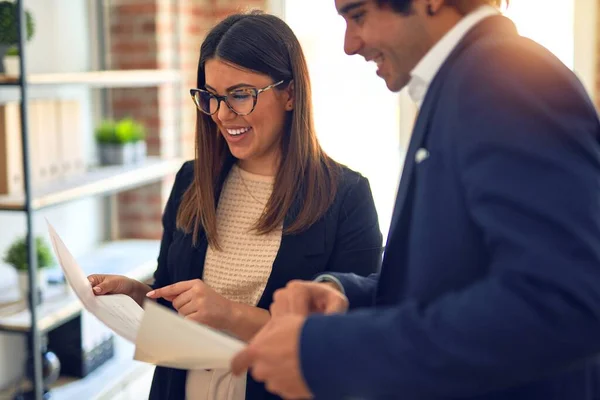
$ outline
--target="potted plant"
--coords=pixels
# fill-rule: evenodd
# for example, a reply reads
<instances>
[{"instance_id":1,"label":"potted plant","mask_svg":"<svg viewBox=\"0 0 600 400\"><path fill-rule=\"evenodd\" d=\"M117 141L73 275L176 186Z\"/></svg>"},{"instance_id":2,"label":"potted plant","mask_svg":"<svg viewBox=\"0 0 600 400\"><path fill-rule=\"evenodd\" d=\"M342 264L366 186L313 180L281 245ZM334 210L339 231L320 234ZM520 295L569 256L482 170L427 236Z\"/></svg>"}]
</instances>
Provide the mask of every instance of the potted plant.
<instances>
[{"instance_id":1,"label":"potted plant","mask_svg":"<svg viewBox=\"0 0 600 400\"><path fill-rule=\"evenodd\" d=\"M18 75L19 67L19 55L17 46L18 42L18 33L17 14L18 10L16 4L10 1L0 1L0 56L3 57L3 61L0 65L0 73L11 75ZM26 10L25 14L26 18L26 41L29 41L33 37L35 30L34 20L30 12Z\"/></svg>"},{"instance_id":2,"label":"potted plant","mask_svg":"<svg viewBox=\"0 0 600 400\"><path fill-rule=\"evenodd\" d=\"M116 136L132 146L134 148L133 153L133 162L140 162L144 160L146 156L145 130L143 125L130 118L126 118L121 120L116 124L115 131Z\"/></svg>"},{"instance_id":3,"label":"potted plant","mask_svg":"<svg viewBox=\"0 0 600 400\"><path fill-rule=\"evenodd\" d=\"M5 52L3 61L4 65L4 73L9 76L18 76L20 73L20 58L18 48L15 46L11 47Z\"/></svg>"},{"instance_id":4,"label":"potted plant","mask_svg":"<svg viewBox=\"0 0 600 400\"><path fill-rule=\"evenodd\" d=\"M17 270L20 290L23 296L27 295L28 289L28 274L27 251L26 237L21 237L14 241L5 254L3 261L12 266ZM51 250L42 237L35 237L35 243L37 258L37 269L38 287L42 294L47 286L47 281L44 273L44 269L54 265L54 261Z\"/></svg>"},{"instance_id":5,"label":"potted plant","mask_svg":"<svg viewBox=\"0 0 600 400\"><path fill-rule=\"evenodd\" d=\"M131 118L126 118L117 122L110 120L103 121L96 129L95 136L99 146L100 158L101 165L126 165L142 161L146 155L145 131L143 126Z\"/></svg>"}]
</instances>

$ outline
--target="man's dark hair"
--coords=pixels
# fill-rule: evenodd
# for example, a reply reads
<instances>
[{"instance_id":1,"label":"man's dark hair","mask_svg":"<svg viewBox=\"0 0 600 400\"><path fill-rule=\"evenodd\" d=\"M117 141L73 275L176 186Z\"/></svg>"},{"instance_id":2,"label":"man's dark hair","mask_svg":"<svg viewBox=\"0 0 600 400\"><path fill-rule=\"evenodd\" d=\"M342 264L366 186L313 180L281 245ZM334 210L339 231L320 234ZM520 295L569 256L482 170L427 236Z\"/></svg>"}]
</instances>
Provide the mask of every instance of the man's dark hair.
<instances>
[{"instance_id":1,"label":"man's dark hair","mask_svg":"<svg viewBox=\"0 0 600 400\"><path fill-rule=\"evenodd\" d=\"M499 7L504 3L508 4L509 0L446 0L444 4L456 8L458 12L464 15L470 12L479 6L487 4ZM413 0L375 0L379 6L389 6L396 12L404 14L410 14L412 10L412 6Z\"/></svg>"}]
</instances>

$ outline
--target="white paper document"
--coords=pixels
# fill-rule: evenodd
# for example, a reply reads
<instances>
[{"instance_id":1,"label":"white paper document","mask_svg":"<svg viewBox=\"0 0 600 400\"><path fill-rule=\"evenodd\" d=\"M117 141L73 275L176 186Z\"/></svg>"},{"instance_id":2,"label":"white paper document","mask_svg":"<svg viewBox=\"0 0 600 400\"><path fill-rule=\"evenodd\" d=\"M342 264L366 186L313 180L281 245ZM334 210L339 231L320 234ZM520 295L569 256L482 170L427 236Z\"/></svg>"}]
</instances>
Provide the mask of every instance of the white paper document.
<instances>
[{"instance_id":1,"label":"white paper document","mask_svg":"<svg viewBox=\"0 0 600 400\"><path fill-rule=\"evenodd\" d=\"M83 271L49 222L48 227L52 246L68 283L87 310L117 334L136 345L136 349L134 359L156 365L184 369L205 369L228 368L233 356L245 347L245 343L206 326L184 319L172 311L150 300L146 301L143 309L127 295L94 295L91 285Z\"/></svg>"},{"instance_id":2,"label":"white paper document","mask_svg":"<svg viewBox=\"0 0 600 400\"><path fill-rule=\"evenodd\" d=\"M234 355L245 347L246 343L193 321L186 320L174 312L152 301L147 301L143 304L145 310L137 338L134 359L140 361L162 366L188 370L205 369L229 368Z\"/></svg>"},{"instance_id":3,"label":"white paper document","mask_svg":"<svg viewBox=\"0 0 600 400\"><path fill-rule=\"evenodd\" d=\"M128 296L122 294L97 296L93 293L91 285L83 271L52 226L49 222L47 222L52 246L69 285L83 304L84 308L96 317L109 328L122 337L130 342L135 343L138 332L144 311L135 301Z\"/></svg>"}]
</instances>

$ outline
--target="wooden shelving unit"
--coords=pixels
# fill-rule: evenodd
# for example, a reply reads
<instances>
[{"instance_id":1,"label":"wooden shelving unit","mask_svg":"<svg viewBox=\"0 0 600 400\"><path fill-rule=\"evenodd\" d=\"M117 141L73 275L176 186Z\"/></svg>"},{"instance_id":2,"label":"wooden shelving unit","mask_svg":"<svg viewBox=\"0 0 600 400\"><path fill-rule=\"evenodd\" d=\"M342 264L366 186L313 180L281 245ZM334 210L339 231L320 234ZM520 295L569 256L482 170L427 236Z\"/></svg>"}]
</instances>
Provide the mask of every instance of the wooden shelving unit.
<instances>
[{"instance_id":1,"label":"wooden shelving unit","mask_svg":"<svg viewBox=\"0 0 600 400\"><path fill-rule=\"evenodd\" d=\"M32 74L27 76L27 83L32 86L73 85L85 85L90 87L103 88L125 88L151 86L162 84L178 82L181 77L177 71L171 70L108 70L106 71L92 71L86 72L64 73ZM0 83L17 85L19 81L18 77L5 76L0 76Z\"/></svg>"},{"instance_id":2,"label":"wooden shelving unit","mask_svg":"<svg viewBox=\"0 0 600 400\"><path fill-rule=\"evenodd\" d=\"M164 84L172 84L181 82L181 76L177 71L171 70L115 70L111 71L101 71L66 73L38 74L27 75L26 79L31 91L31 98L47 98L52 96L45 93L54 88L60 88L80 86L85 86L90 88L105 89L151 87ZM20 101L20 94L18 89L19 83L18 77L0 75L0 86L4 92L0 97L0 104Z\"/></svg>"},{"instance_id":3,"label":"wooden shelving unit","mask_svg":"<svg viewBox=\"0 0 600 400\"><path fill-rule=\"evenodd\" d=\"M115 342L115 356L84 379L62 377L51 386L53 400L117 400L126 394L131 398L147 398L154 369L153 366L133 360L134 347L123 339L116 337ZM30 389L29 385L23 384L0 392L0 400L12 400L16 391Z\"/></svg>"},{"instance_id":4,"label":"wooden shelving unit","mask_svg":"<svg viewBox=\"0 0 600 400\"><path fill-rule=\"evenodd\" d=\"M83 399L94 400L117 400L122 397L143 399L148 398L154 367L150 365L133 360L134 346L120 338L116 338L115 351L115 356L83 380L75 380L67 378L60 378L52 387L52 400L79 400Z\"/></svg>"},{"instance_id":5,"label":"wooden shelving unit","mask_svg":"<svg viewBox=\"0 0 600 400\"><path fill-rule=\"evenodd\" d=\"M52 183L34 185L32 165L32 143L42 146L40 140L32 138L28 115L33 113L32 99L49 99L69 97L72 92L86 92L81 88L101 90L90 94L96 107L90 107L90 119L111 117L107 103L108 93L103 89L150 87L180 84L181 75L175 70L101 70L106 66L103 30L109 25L105 24L104 5L94 2L96 11L94 27L100 42L94 49L98 54L95 71L64 73L24 74L28 70L24 34L19 34L18 50L21 55L22 77L0 76L0 103L19 102L19 108L19 150L22 155L24 194L0 195L0 211L14 211L22 213L25 218L31 277L36 275L37 262L34 235L34 217L39 210L87 197L109 195L155 182L165 177L174 175L183 163L180 159L163 159L151 157L136 165L100 167L69 178L53 176ZM0 305L0 331L20 334L27 338L27 356L32 358L33 377L25 377L24 365L15 365L14 369L23 369L22 384L28 385L36 399L41 399L44 390L42 361L43 335L60 325L78 316L82 311L82 305L64 283L55 284L44 293L42 304L35 306L28 298ZM83 379L62 378L51 387L51 398L61 400L90 399L94 400L119 399L134 380L150 378L153 367L132 360L133 348L115 335L116 347L114 357ZM78 262L86 273L112 273L125 275L142 281L151 278L155 268L160 245L158 241L120 240L103 244L87 254L77 257ZM15 0L19 24L24 27L25 13L22 0ZM114 212L108 200L105 205L108 227L114 220ZM12 399L16 386L0 393L0 399ZM37 293L36 279L30 279L28 293ZM130 398L138 398L139 391L132 391ZM81 235L87 235L86 226L81 226Z\"/></svg>"},{"instance_id":6,"label":"wooden shelving unit","mask_svg":"<svg viewBox=\"0 0 600 400\"><path fill-rule=\"evenodd\" d=\"M5 75L0 75L0 85L12 85L16 86L20 84L19 83L18 77L14 77Z\"/></svg>"},{"instance_id":7,"label":"wooden shelving unit","mask_svg":"<svg viewBox=\"0 0 600 400\"><path fill-rule=\"evenodd\" d=\"M142 392L146 391L142 397L146 399L154 367L133 360L134 345L115 335L115 356L89 375L82 379L67 377L62 377L52 385L52 399L57 400L113 400L127 392L131 398L138 398ZM77 258L80 266L87 273L109 273L122 274L141 281L150 281L156 267L155 255L158 254L160 242L151 240L124 240L107 243L88 253ZM80 302L65 284L57 284L48 290L38 311L37 328L42 334L73 318L83 310ZM22 299L7 306L0 306L0 331L19 333L28 333L31 328L31 316L25 301ZM0 400L11 400L17 391L30 389L30 383L22 382L0 392ZM17 297L8 293L6 297Z\"/></svg>"},{"instance_id":8,"label":"wooden shelving unit","mask_svg":"<svg viewBox=\"0 0 600 400\"><path fill-rule=\"evenodd\" d=\"M82 176L57 182L51 185L32 190L32 208L36 210L70 201L92 196L109 194L141 186L156 181L161 178L176 173L184 161L177 159L164 160L150 157L145 161L139 164L124 166L114 166L100 167L90 171ZM24 195L0 195L0 210L24 211Z\"/></svg>"}]
</instances>

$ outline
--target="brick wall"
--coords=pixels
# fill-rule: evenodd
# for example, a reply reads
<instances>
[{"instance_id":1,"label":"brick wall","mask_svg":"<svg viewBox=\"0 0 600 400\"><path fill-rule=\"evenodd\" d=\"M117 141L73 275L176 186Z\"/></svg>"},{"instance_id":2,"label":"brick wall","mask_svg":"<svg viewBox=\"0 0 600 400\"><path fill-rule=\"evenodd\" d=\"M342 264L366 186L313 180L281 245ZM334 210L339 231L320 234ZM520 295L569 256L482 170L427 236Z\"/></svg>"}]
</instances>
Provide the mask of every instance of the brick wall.
<instances>
[{"instance_id":1,"label":"brick wall","mask_svg":"<svg viewBox=\"0 0 600 400\"><path fill-rule=\"evenodd\" d=\"M194 158L194 142L196 111L192 104L188 89L196 87L197 67L200 47L205 34L220 20L233 13L249 9L265 9L267 0L191 0L181 2L180 17L181 39L179 49L181 67L183 74L183 101L182 114L183 156L187 158Z\"/></svg>"},{"instance_id":2,"label":"brick wall","mask_svg":"<svg viewBox=\"0 0 600 400\"><path fill-rule=\"evenodd\" d=\"M196 113L190 98L188 89L196 86L196 72L201 42L208 30L217 22L232 13L249 8L266 9L266 0L114 0L110 3L109 14L108 60L110 69L178 69L182 75L181 85L164 85L154 88L112 90L109 94L109 104L114 118L130 116L142 122L146 126L148 151L150 155L169 157L178 156L189 160L194 154L194 136ZM162 231L160 222L164 204L172 187L173 177L169 177L162 182L139 189L119 194L117 198L119 236L132 238L159 238Z\"/></svg>"}]
</instances>

